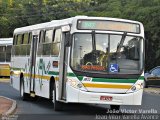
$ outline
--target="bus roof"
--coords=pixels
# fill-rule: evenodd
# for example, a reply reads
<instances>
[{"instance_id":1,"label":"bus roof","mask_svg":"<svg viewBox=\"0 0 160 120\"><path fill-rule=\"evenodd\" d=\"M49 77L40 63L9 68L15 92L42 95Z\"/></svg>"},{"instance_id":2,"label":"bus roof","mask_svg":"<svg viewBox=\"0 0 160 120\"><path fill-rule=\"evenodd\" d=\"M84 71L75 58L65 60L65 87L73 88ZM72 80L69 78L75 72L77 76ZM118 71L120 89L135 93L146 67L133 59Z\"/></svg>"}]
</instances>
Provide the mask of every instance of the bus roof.
<instances>
[{"instance_id":1,"label":"bus roof","mask_svg":"<svg viewBox=\"0 0 160 120\"><path fill-rule=\"evenodd\" d=\"M41 29L54 27L64 25L71 24L71 22L73 18L67 18L69 19L55 20L54 20L50 22L42 23L29 26L19 28L15 29L14 33L19 33L27 31L31 31Z\"/></svg>"},{"instance_id":2,"label":"bus roof","mask_svg":"<svg viewBox=\"0 0 160 120\"><path fill-rule=\"evenodd\" d=\"M0 46L8 45L12 45L13 43L13 38L0 38Z\"/></svg>"},{"instance_id":3,"label":"bus roof","mask_svg":"<svg viewBox=\"0 0 160 120\"><path fill-rule=\"evenodd\" d=\"M65 19L57 20L51 20L53 21L38 24L27 26L15 29L14 32L14 34L22 33L26 31L31 31L47 28L56 27L65 25L70 24L71 24L73 20L82 19L91 19L96 20L94 19L99 20L106 20L117 21L122 22L120 21L127 22L136 23L141 25L143 24L137 21L130 20L124 19L115 18L105 17L97 17L81 16L76 16L74 17L69 18Z\"/></svg>"}]
</instances>

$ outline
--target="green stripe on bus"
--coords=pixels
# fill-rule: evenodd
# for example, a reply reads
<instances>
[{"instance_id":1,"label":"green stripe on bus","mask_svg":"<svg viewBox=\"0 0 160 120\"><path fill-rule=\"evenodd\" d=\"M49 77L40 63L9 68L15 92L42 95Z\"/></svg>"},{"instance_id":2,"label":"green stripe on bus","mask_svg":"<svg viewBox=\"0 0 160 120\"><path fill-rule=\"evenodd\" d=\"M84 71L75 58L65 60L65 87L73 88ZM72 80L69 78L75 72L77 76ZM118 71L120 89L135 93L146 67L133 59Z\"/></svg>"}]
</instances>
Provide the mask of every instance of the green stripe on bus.
<instances>
[{"instance_id":1,"label":"green stripe on bus","mask_svg":"<svg viewBox=\"0 0 160 120\"><path fill-rule=\"evenodd\" d=\"M48 74L51 75L59 75L59 72L49 71ZM77 76L73 73L67 73L67 76L74 77L75 77Z\"/></svg>"},{"instance_id":2,"label":"green stripe on bus","mask_svg":"<svg viewBox=\"0 0 160 120\"><path fill-rule=\"evenodd\" d=\"M12 68L10 69L17 70L24 70L26 69L20 68Z\"/></svg>"},{"instance_id":3,"label":"green stripe on bus","mask_svg":"<svg viewBox=\"0 0 160 120\"><path fill-rule=\"evenodd\" d=\"M82 81L84 76L77 76L77 78L81 81Z\"/></svg>"},{"instance_id":4,"label":"green stripe on bus","mask_svg":"<svg viewBox=\"0 0 160 120\"><path fill-rule=\"evenodd\" d=\"M59 72L49 71L48 74L51 75L59 75Z\"/></svg>"},{"instance_id":5,"label":"green stripe on bus","mask_svg":"<svg viewBox=\"0 0 160 120\"><path fill-rule=\"evenodd\" d=\"M73 73L67 73L67 76L74 77L75 77L77 76Z\"/></svg>"},{"instance_id":6,"label":"green stripe on bus","mask_svg":"<svg viewBox=\"0 0 160 120\"><path fill-rule=\"evenodd\" d=\"M137 79L144 80L144 76L141 76Z\"/></svg>"},{"instance_id":7,"label":"green stripe on bus","mask_svg":"<svg viewBox=\"0 0 160 120\"><path fill-rule=\"evenodd\" d=\"M134 83L139 79L140 80L144 80L144 76L142 76L137 79L113 79L107 78L109 79L105 78L92 78L92 82L107 82L120 83ZM77 76L77 77L81 82L83 80L83 76Z\"/></svg>"},{"instance_id":8,"label":"green stripe on bus","mask_svg":"<svg viewBox=\"0 0 160 120\"><path fill-rule=\"evenodd\" d=\"M113 79L107 78L109 79L105 78L92 78L92 82L108 82L121 83L134 83L138 80L136 79ZM84 76L77 76L78 78L82 78L78 80L82 81L83 77Z\"/></svg>"},{"instance_id":9,"label":"green stripe on bus","mask_svg":"<svg viewBox=\"0 0 160 120\"><path fill-rule=\"evenodd\" d=\"M120 83L134 83L138 80L136 79L105 79L97 78L93 78L92 81L95 82L107 82Z\"/></svg>"}]
</instances>

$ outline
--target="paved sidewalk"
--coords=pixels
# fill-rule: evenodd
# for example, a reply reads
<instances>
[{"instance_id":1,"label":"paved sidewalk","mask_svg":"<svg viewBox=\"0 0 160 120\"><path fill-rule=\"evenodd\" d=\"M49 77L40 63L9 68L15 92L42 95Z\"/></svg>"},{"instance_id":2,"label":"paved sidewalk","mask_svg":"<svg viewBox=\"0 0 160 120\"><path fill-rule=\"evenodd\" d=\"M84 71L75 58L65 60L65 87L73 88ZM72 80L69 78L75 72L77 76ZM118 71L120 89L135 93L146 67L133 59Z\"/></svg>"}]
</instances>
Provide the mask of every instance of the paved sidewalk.
<instances>
[{"instance_id":1,"label":"paved sidewalk","mask_svg":"<svg viewBox=\"0 0 160 120\"><path fill-rule=\"evenodd\" d=\"M1 96L0 97L0 118L4 116L10 115L15 111L16 107L16 101L12 100L12 99Z\"/></svg>"},{"instance_id":2,"label":"paved sidewalk","mask_svg":"<svg viewBox=\"0 0 160 120\"><path fill-rule=\"evenodd\" d=\"M12 116L16 110L17 104L15 100L2 96L0 96L0 120L2 119L3 120L11 120L9 119L13 117ZM10 82L10 78L0 78L0 84L1 82L5 83L9 83Z\"/></svg>"},{"instance_id":3,"label":"paved sidewalk","mask_svg":"<svg viewBox=\"0 0 160 120\"><path fill-rule=\"evenodd\" d=\"M7 112L9 110L13 103L12 101L2 97L0 97L0 114L5 114L5 112Z\"/></svg>"},{"instance_id":4,"label":"paved sidewalk","mask_svg":"<svg viewBox=\"0 0 160 120\"><path fill-rule=\"evenodd\" d=\"M10 82L10 78L0 78L0 82Z\"/></svg>"}]
</instances>

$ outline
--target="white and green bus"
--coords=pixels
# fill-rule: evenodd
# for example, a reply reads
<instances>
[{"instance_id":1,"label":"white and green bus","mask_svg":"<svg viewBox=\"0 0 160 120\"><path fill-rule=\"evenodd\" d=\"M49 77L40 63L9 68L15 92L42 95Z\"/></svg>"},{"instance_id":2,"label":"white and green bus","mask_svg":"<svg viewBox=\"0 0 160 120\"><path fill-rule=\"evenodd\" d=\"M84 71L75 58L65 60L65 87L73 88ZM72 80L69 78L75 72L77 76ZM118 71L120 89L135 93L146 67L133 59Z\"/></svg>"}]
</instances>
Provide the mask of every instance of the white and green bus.
<instances>
[{"instance_id":1,"label":"white and green bus","mask_svg":"<svg viewBox=\"0 0 160 120\"><path fill-rule=\"evenodd\" d=\"M62 105L65 103L84 103L107 104L111 105L111 109L119 109L121 105L141 105L143 89L144 75L144 29L142 23L135 21L114 18L100 17L78 16L61 20L54 20L50 22L18 28L14 32L14 38L11 61L11 83L14 88L18 89L23 100L27 99L31 97L33 98L37 96L47 98L53 101L55 110L61 110Z\"/></svg>"}]
</instances>

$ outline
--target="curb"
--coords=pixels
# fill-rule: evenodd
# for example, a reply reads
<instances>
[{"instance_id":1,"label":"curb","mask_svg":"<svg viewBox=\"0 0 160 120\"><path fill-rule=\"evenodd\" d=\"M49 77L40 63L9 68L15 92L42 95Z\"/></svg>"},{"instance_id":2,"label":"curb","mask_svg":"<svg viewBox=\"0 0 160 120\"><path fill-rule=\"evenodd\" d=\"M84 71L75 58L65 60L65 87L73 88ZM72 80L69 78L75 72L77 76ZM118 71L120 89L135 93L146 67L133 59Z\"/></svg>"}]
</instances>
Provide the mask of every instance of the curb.
<instances>
[{"instance_id":1,"label":"curb","mask_svg":"<svg viewBox=\"0 0 160 120\"><path fill-rule=\"evenodd\" d=\"M147 93L152 94L160 95L160 87L159 89L155 88L146 88L143 90Z\"/></svg>"},{"instance_id":2,"label":"curb","mask_svg":"<svg viewBox=\"0 0 160 120\"><path fill-rule=\"evenodd\" d=\"M0 78L0 82L6 82L6 83L10 82L10 78Z\"/></svg>"},{"instance_id":3,"label":"curb","mask_svg":"<svg viewBox=\"0 0 160 120\"><path fill-rule=\"evenodd\" d=\"M4 98L12 101L12 105L8 111L1 115L3 116L7 116L13 114L17 106L17 104L15 100L2 96L0 96L1 97L3 97Z\"/></svg>"}]
</instances>

